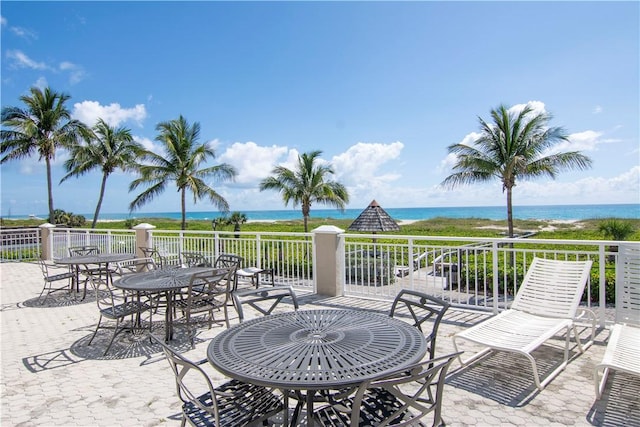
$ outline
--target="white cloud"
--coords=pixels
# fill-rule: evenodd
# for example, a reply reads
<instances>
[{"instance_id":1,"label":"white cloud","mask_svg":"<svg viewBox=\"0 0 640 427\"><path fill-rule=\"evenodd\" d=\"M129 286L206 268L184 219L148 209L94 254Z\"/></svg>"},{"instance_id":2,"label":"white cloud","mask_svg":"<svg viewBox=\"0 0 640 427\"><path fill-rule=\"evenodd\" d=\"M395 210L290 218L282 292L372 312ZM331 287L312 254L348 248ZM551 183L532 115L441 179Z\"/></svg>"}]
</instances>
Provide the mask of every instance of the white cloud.
<instances>
[{"instance_id":1,"label":"white cloud","mask_svg":"<svg viewBox=\"0 0 640 427\"><path fill-rule=\"evenodd\" d=\"M36 33L28 29L16 26L9 26L8 21L4 16L0 16L0 23L3 28L8 28L11 32L17 36L27 40L36 40L38 37Z\"/></svg>"},{"instance_id":2,"label":"white cloud","mask_svg":"<svg viewBox=\"0 0 640 427\"><path fill-rule=\"evenodd\" d=\"M603 108L601 106L597 105L598 106L595 106L592 112L594 114L599 114L603 112Z\"/></svg>"},{"instance_id":3,"label":"white cloud","mask_svg":"<svg viewBox=\"0 0 640 427\"><path fill-rule=\"evenodd\" d=\"M28 68L38 70L46 70L51 68L43 62L38 62L32 59L25 54L21 51L17 50L10 50L6 52L6 56L10 61L12 59L11 66L15 68Z\"/></svg>"},{"instance_id":4,"label":"white cloud","mask_svg":"<svg viewBox=\"0 0 640 427\"><path fill-rule=\"evenodd\" d=\"M278 160L292 153L287 147L277 146L266 147L257 145L255 142L250 141L245 143L235 142L221 155L217 159L221 163L227 163L233 165L236 169L238 173L236 183L244 185L257 185L258 182L269 175L273 168L278 164Z\"/></svg>"},{"instance_id":5,"label":"white cloud","mask_svg":"<svg viewBox=\"0 0 640 427\"><path fill-rule=\"evenodd\" d=\"M98 101L82 101L84 102L74 104L72 116L90 126L94 126L99 118L102 118L105 122L111 126L118 126L122 123L132 121L141 126L143 121L147 116L146 110L144 104L138 104L132 108L122 108L118 102L103 106Z\"/></svg>"},{"instance_id":6,"label":"white cloud","mask_svg":"<svg viewBox=\"0 0 640 427\"><path fill-rule=\"evenodd\" d=\"M146 150L153 151L157 151L158 147L155 145L153 141L148 138L136 136L134 134L133 139L134 141L142 145Z\"/></svg>"},{"instance_id":7,"label":"white cloud","mask_svg":"<svg viewBox=\"0 0 640 427\"><path fill-rule=\"evenodd\" d=\"M383 182L388 183L397 180L401 175L395 172L383 173L380 172L381 167L385 164L395 160L399 157L404 147L403 143L398 141L390 144L374 143L366 143L360 142L350 147L347 151L332 158L331 162L336 173L336 179L342 182L346 185L364 185L366 186L379 184Z\"/></svg>"},{"instance_id":8,"label":"white cloud","mask_svg":"<svg viewBox=\"0 0 640 427\"><path fill-rule=\"evenodd\" d=\"M535 115L542 114L546 113L545 104L540 101L529 101L525 104L518 104L514 105L508 109L508 113L518 114L527 106L533 110L529 113Z\"/></svg>"},{"instance_id":9,"label":"white cloud","mask_svg":"<svg viewBox=\"0 0 640 427\"><path fill-rule=\"evenodd\" d=\"M7 20L4 16L0 16L0 26L3 27L7 26L8 25L8 21Z\"/></svg>"},{"instance_id":10,"label":"white cloud","mask_svg":"<svg viewBox=\"0 0 640 427\"><path fill-rule=\"evenodd\" d=\"M69 72L70 76L70 83L75 84L83 80L86 74L82 66L80 66L67 61L60 63L59 70Z\"/></svg>"},{"instance_id":11,"label":"white cloud","mask_svg":"<svg viewBox=\"0 0 640 427\"><path fill-rule=\"evenodd\" d=\"M48 82L46 78L44 77L39 77L34 84L34 86L42 90L43 90L48 86Z\"/></svg>"}]
</instances>

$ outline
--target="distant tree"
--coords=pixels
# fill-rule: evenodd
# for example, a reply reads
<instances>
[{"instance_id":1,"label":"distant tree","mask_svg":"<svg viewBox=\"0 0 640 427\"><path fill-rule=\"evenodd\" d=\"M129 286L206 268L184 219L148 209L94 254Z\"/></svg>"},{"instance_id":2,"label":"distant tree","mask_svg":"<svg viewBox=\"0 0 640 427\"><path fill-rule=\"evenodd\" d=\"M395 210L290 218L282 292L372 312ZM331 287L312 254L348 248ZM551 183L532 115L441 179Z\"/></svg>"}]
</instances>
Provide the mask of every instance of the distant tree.
<instances>
[{"instance_id":1,"label":"distant tree","mask_svg":"<svg viewBox=\"0 0 640 427\"><path fill-rule=\"evenodd\" d=\"M218 229L218 227L220 227L228 223L228 219L225 217L217 217L212 220L212 227L214 231Z\"/></svg>"},{"instance_id":2,"label":"distant tree","mask_svg":"<svg viewBox=\"0 0 640 427\"><path fill-rule=\"evenodd\" d=\"M130 203L130 212L150 201L165 190L169 182L174 182L181 197L182 229L186 229L186 192L190 191L193 195L194 203L203 198L208 199L219 211L228 212L229 206L226 200L205 182L205 179L211 178L217 181L226 181L233 180L237 173L231 165L224 164L198 169L202 163L211 158L215 158L215 151L206 144L198 145L200 130L200 124L196 122L191 126L182 115L178 119L160 123L155 127L159 133L155 140L162 144L166 155L145 151L142 159L144 163L138 169L140 176L131 182L129 190L132 191L141 186L149 186Z\"/></svg>"},{"instance_id":3,"label":"distant tree","mask_svg":"<svg viewBox=\"0 0 640 427\"><path fill-rule=\"evenodd\" d=\"M241 225L247 222L247 217L244 213L238 212L237 211L232 213L231 214L226 220L227 224L235 226L234 227L234 232L240 232L241 230ZM235 234L236 239L237 238L241 237L240 236L239 234Z\"/></svg>"},{"instance_id":4,"label":"distant tree","mask_svg":"<svg viewBox=\"0 0 640 427\"><path fill-rule=\"evenodd\" d=\"M603 233L604 237L612 240L621 241L625 240L635 232L633 225L629 222L623 221L614 218L605 220L599 224L598 228L601 233Z\"/></svg>"},{"instance_id":5,"label":"distant tree","mask_svg":"<svg viewBox=\"0 0 640 427\"><path fill-rule=\"evenodd\" d=\"M633 225L629 222L623 221L613 218L612 219L608 219L600 223L598 228L605 238L618 241L623 241L629 238L635 231ZM608 255L607 260L611 262L615 262L615 255ZM609 246L608 249L611 252L617 252L617 246Z\"/></svg>"},{"instance_id":6,"label":"distant tree","mask_svg":"<svg viewBox=\"0 0 640 427\"><path fill-rule=\"evenodd\" d=\"M137 166L137 159L144 150L142 146L134 141L129 129L122 127L111 127L104 120L100 119L93 129L93 136L84 144L80 143L71 148L71 156L65 163L65 167L68 173L61 179L61 183L73 176L79 177L95 169L100 169L102 173L102 178L98 200L92 222L92 228L96 227L105 191L108 176L119 169L123 171L135 170Z\"/></svg>"},{"instance_id":7,"label":"distant tree","mask_svg":"<svg viewBox=\"0 0 640 427\"><path fill-rule=\"evenodd\" d=\"M513 237L512 192L517 180L523 180L546 176L554 178L560 170L577 169L581 170L590 167L591 159L577 151L544 154L556 144L567 141L568 137L561 127L547 127L552 115L544 113L535 114L529 104L517 114L511 114L506 106L502 105L490 112L494 123L487 123L480 117L481 135L470 145L462 143L450 145L447 150L458 157L453 168L454 172L443 181L442 185L452 188L458 185L487 181L498 178L507 194L507 216L509 237Z\"/></svg>"},{"instance_id":8,"label":"distant tree","mask_svg":"<svg viewBox=\"0 0 640 427\"><path fill-rule=\"evenodd\" d=\"M70 212L66 212L60 209L55 209L54 212L53 219L50 223L57 225L64 225L68 227L80 227L84 226L86 222L86 218L82 215L76 215Z\"/></svg>"},{"instance_id":9,"label":"distant tree","mask_svg":"<svg viewBox=\"0 0 640 427\"><path fill-rule=\"evenodd\" d=\"M322 165L317 162L322 152L317 150L299 155L297 167L294 171L279 165L272 170L273 176L268 177L261 181L259 190L278 190L281 194L285 207L291 201L294 207L301 204L305 232L308 232L308 221L312 204L316 202L333 206L343 211L349 200L349 196L345 186L335 181L327 181L329 176L334 174L333 168L329 165Z\"/></svg>"},{"instance_id":10,"label":"distant tree","mask_svg":"<svg viewBox=\"0 0 640 427\"><path fill-rule=\"evenodd\" d=\"M48 196L49 222L54 222L54 203L53 198L51 164L55 157L57 148L69 148L76 144L81 138L87 138L90 134L90 130L80 121L71 119L71 115L65 104L70 99L69 95L53 91L48 87L43 90L36 87L31 87L29 95L20 96L20 100L25 104L25 108L9 106L2 108L1 117L2 122L0 152L4 156L0 161L0 165L10 160L26 158L37 152L40 161L44 159L46 167Z\"/></svg>"}]
</instances>

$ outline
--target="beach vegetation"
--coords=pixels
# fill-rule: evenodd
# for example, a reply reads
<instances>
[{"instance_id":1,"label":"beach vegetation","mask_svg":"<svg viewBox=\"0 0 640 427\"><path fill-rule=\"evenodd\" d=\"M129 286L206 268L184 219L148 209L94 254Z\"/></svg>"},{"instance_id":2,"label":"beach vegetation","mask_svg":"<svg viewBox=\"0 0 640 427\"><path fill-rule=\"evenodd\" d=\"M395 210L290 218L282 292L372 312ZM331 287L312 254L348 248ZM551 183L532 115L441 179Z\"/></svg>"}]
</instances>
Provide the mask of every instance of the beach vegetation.
<instances>
[{"instance_id":1,"label":"beach vegetation","mask_svg":"<svg viewBox=\"0 0 640 427\"><path fill-rule=\"evenodd\" d=\"M217 182L233 181L237 173L234 167L226 163L200 168L208 159L217 157L214 149L207 144L199 144L200 126L198 122L190 124L181 114L178 119L159 123L155 128L159 133L155 139L162 145L164 153L160 154L152 151L145 151L142 156L142 163L138 168L139 176L130 183L129 191L135 190L140 186L147 188L130 203L130 211L137 209L149 202L164 191L171 182L175 184L180 195L181 203L181 229L186 230L186 192L192 193L194 203L201 199L207 199L218 210L224 213L229 212L229 204L221 194L207 184L208 179Z\"/></svg>"},{"instance_id":2,"label":"beach vegetation","mask_svg":"<svg viewBox=\"0 0 640 427\"><path fill-rule=\"evenodd\" d=\"M70 148L70 158L63 164L68 173L61 179L61 183L72 177L79 177L96 169L102 170L102 177L99 195L92 222L91 228L95 228L98 220L108 177L117 170L128 171L137 168L137 159L144 150L141 144L135 142L129 128L109 126L104 120L100 119L93 128L92 137L84 143L79 143Z\"/></svg>"},{"instance_id":3,"label":"beach vegetation","mask_svg":"<svg viewBox=\"0 0 640 427\"><path fill-rule=\"evenodd\" d=\"M234 232L236 232L235 237L239 239L240 235L236 233L240 233L242 224L247 223L247 216L243 213L237 211L231 213L229 217L226 219L226 223L233 226Z\"/></svg>"},{"instance_id":4,"label":"beach vegetation","mask_svg":"<svg viewBox=\"0 0 640 427\"><path fill-rule=\"evenodd\" d=\"M599 225L598 230L603 234L605 238L618 241L623 241L628 239L633 234L635 230L633 225L629 221L625 221L618 219L613 218L602 221Z\"/></svg>"},{"instance_id":5,"label":"beach vegetation","mask_svg":"<svg viewBox=\"0 0 640 427\"><path fill-rule=\"evenodd\" d=\"M506 194L508 237L514 237L512 200L512 191L518 181L546 176L554 179L561 170L582 170L591 166L591 159L577 151L557 151L560 144L569 142L568 136L562 127L548 127L552 116L547 113L537 113L529 103L516 114L503 104L491 111L492 123L480 118L480 135L470 144L463 142L448 146L449 153L455 155L455 162L452 168L453 172L440 184L447 188L499 179Z\"/></svg>"},{"instance_id":6,"label":"beach vegetation","mask_svg":"<svg viewBox=\"0 0 640 427\"><path fill-rule=\"evenodd\" d=\"M21 96L20 100L25 107L9 106L3 107L1 113L2 130L0 130L0 152L3 156L0 160L0 164L13 160L22 159L37 154L40 161L44 160L46 166L49 218L49 222L54 223L54 207L51 164L55 159L57 150L73 147L79 140L89 138L91 133L89 128L81 122L71 118L71 114L66 105L70 98L67 94L55 92L48 87L41 89L35 86L30 89L30 94Z\"/></svg>"},{"instance_id":7,"label":"beach vegetation","mask_svg":"<svg viewBox=\"0 0 640 427\"><path fill-rule=\"evenodd\" d=\"M271 175L260 182L260 191L269 190L279 191L285 206L291 202L294 207L301 205L304 227L304 232L308 232L308 223L312 204L319 203L335 207L342 212L349 201L348 191L344 185L336 181L328 179L335 172L330 164L321 164L320 159L321 151L315 150L298 156L298 162L295 170L291 170L283 166L277 166L272 170Z\"/></svg>"}]
</instances>

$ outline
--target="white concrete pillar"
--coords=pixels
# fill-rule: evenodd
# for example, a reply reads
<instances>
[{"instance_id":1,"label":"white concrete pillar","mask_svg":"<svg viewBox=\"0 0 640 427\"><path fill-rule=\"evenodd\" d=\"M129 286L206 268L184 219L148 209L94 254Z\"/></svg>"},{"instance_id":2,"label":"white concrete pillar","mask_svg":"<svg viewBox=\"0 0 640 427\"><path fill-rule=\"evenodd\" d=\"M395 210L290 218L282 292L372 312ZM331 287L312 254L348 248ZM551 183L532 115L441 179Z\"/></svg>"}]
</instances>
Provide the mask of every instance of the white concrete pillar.
<instances>
[{"instance_id":1,"label":"white concrete pillar","mask_svg":"<svg viewBox=\"0 0 640 427\"><path fill-rule=\"evenodd\" d=\"M312 231L314 234L315 249L314 254L314 274L316 281L316 292L321 295L334 296L341 296L343 293L343 279L344 275L342 269L344 259L340 236L345 231L336 226L321 226Z\"/></svg>"},{"instance_id":2,"label":"white concrete pillar","mask_svg":"<svg viewBox=\"0 0 640 427\"><path fill-rule=\"evenodd\" d=\"M157 227L147 223L141 223L133 227L136 232L136 257L141 258L146 257L140 248L141 247L146 247L153 248L152 230Z\"/></svg>"},{"instance_id":3,"label":"white concrete pillar","mask_svg":"<svg viewBox=\"0 0 640 427\"><path fill-rule=\"evenodd\" d=\"M56 226L52 224L48 223L44 223L39 226L40 230L41 244L41 254L40 256L42 260L49 261L53 260L53 230Z\"/></svg>"}]
</instances>

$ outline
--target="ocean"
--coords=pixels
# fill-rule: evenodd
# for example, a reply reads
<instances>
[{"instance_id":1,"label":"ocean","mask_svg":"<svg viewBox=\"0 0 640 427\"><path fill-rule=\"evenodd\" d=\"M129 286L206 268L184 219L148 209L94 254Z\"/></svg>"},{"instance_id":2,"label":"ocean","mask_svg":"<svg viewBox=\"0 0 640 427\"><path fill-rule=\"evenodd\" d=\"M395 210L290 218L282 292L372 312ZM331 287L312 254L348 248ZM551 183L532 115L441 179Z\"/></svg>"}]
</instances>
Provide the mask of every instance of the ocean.
<instances>
[{"instance_id":1,"label":"ocean","mask_svg":"<svg viewBox=\"0 0 640 427\"><path fill-rule=\"evenodd\" d=\"M640 204L607 204L603 205L560 205L538 206L513 206L513 215L515 219L562 220L577 220L607 218L625 218L640 219ZM383 208L393 218L397 220L421 220L439 217L454 218L480 218L494 220L506 219L506 206L490 206L488 207L433 207L411 208ZM299 209L242 211L249 221L273 221L302 219L302 213ZM120 220L130 218L160 218L181 219L181 212L163 212L147 213L135 212L131 214L125 213L100 213L100 220ZM335 209L311 209L312 218L355 219L365 207L361 209L346 209L343 213ZM216 211L208 211L194 212L187 212L187 220L211 220L222 215ZM93 214L85 215L88 220L92 218Z\"/></svg>"}]
</instances>

